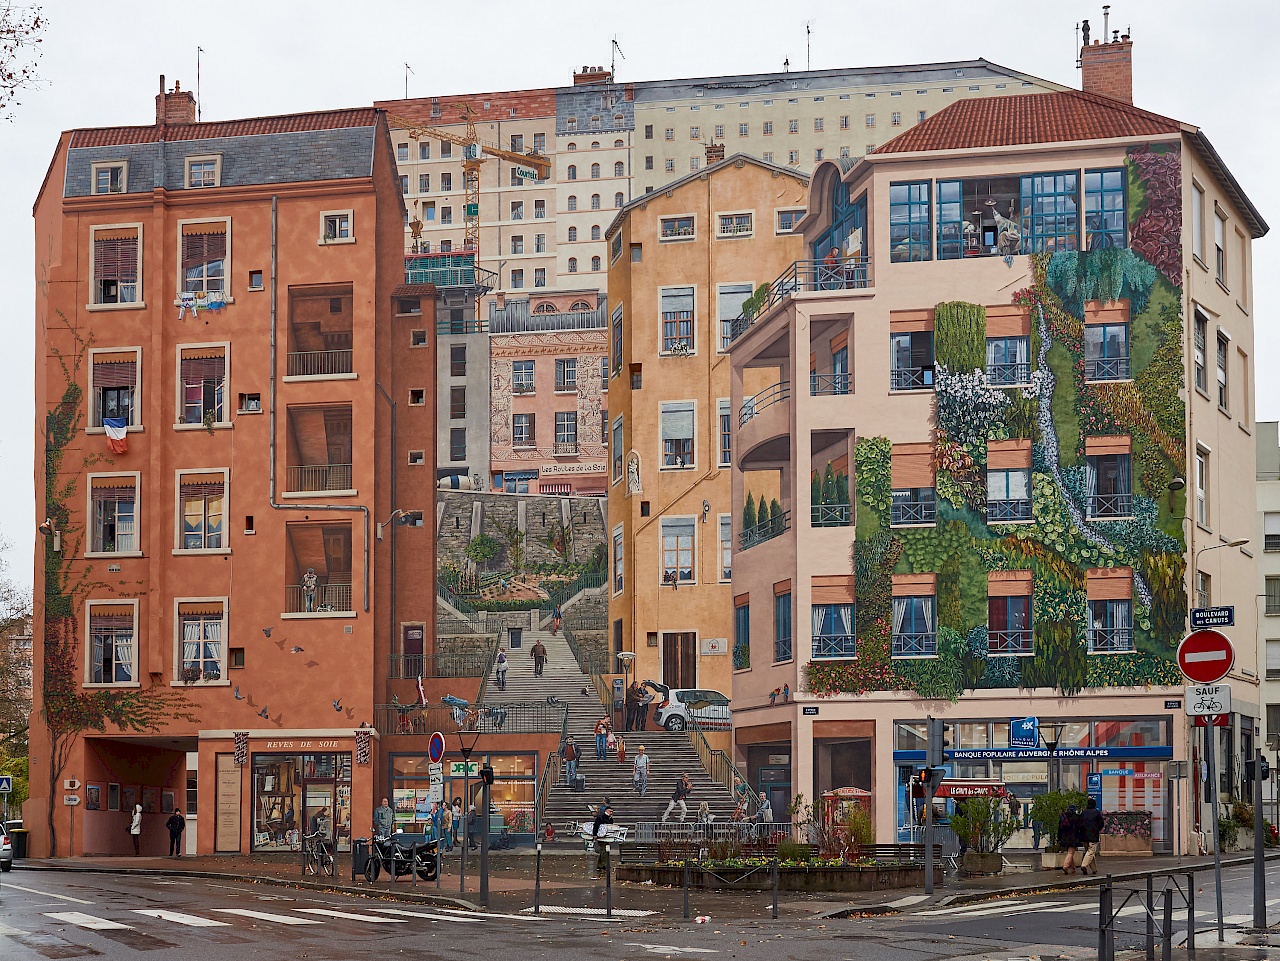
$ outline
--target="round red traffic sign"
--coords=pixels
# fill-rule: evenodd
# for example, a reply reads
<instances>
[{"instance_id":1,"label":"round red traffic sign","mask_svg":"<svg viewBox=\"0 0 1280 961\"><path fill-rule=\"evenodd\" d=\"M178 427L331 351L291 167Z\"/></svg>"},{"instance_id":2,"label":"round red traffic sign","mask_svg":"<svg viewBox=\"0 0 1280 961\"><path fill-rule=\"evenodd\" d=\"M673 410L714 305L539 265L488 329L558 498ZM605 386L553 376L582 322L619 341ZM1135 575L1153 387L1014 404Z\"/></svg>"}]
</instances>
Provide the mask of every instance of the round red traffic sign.
<instances>
[{"instance_id":1,"label":"round red traffic sign","mask_svg":"<svg viewBox=\"0 0 1280 961\"><path fill-rule=\"evenodd\" d=\"M1202 629L1191 632L1180 643L1177 652L1178 664L1184 675L1193 682L1204 684L1212 684L1227 676L1234 663L1235 653L1231 641L1221 632L1211 629Z\"/></svg>"},{"instance_id":2,"label":"round red traffic sign","mask_svg":"<svg viewBox=\"0 0 1280 961\"><path fill-rule=\"evenodd\" d=\"M439 763L444 755L445 747L445 740L443 734L437 731L432 734L429 740L428 749L430 761L433 763Z\"/></svg>"}]
</instances>

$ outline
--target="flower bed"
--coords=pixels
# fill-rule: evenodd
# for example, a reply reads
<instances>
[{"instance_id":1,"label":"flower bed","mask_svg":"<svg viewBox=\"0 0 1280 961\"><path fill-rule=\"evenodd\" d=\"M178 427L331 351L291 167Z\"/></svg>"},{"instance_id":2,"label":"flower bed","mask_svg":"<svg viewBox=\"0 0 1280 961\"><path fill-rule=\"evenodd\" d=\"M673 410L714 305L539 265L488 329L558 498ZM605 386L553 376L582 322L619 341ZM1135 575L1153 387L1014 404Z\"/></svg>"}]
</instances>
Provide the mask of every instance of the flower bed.
<instances>
[{"instance_id":1,"label":"flower bed","mask_svg":"<svg viewBox=\"0 0 1280 961\"><path fill-rule=\"evenodd\" d=\"M842 861L814 859L806 862L780 863L778 869L778 890L815 892L870 891L922 886L925 878L923 865L901 862L871 862L847 863ZM771 890L773 883L771 860L762 858L740 858L725 862L689 864L689 886L696 889ZM619 881L647 882L674 887L684 884L684 867L676 861L650 865L619 864L616 876ZM943 881L943 869L940 864L935 867L935 884Z\"/></svg>"},{"instance_id":2,"label":"flower bed","mask_svg":"<svg viewBox=\"0 0 1280 961\"><path fill-rule=\"evenodd\" d=\"M1137 855L1150 855L1152 851L1152 817L1150 812L1138 811L1136 812L1108 812L1104 814L1103 834L1101 840L1101 850L1105 853L1121 853Z\"/></svg>"}]
</instances>

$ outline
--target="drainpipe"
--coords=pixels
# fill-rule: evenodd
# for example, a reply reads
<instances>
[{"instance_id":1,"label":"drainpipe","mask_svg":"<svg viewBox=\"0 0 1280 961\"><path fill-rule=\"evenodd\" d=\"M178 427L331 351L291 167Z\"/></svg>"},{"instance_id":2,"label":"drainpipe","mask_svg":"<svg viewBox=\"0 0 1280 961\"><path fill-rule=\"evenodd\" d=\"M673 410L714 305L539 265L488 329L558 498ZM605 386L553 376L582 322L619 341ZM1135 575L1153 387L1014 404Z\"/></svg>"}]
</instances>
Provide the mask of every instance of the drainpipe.
<instances>
[{"instance_id":1,"label":"drainpipe","mask_svg":"<svg viewBox=\"0 0 1280 961\"><path fill-rule=\"evenodd\" d=\"M276 404L277 376L278 273L278 195L273 195L271 202L271 283L270 306L269 455L269 506L275 510L289 510L359 512L363 514L363 611L370 612L369 587L370 565L370 515L368 507L363 505L301 504L278 503L276 499L277 423Z\"/></svg>"},{"instance_id":2,"label":"drainpipe","mask_svg":"<svg viewBox=\"0 0 1280 961\"><path fill-rule=\"evenodd\" d=\"M389 577L390 587L389 616L390 620L389 641L393 657L396 644L395 639L396 633L396 561L395 540L397 523L389 524L390 534L390 558ZM376 387L390 406L390 445L391 449L390 472L390 504L397 504L396 479L396 462L397 458L396 435L396 404L380 383L376 383Z\"/></svg>"}]
</instances>

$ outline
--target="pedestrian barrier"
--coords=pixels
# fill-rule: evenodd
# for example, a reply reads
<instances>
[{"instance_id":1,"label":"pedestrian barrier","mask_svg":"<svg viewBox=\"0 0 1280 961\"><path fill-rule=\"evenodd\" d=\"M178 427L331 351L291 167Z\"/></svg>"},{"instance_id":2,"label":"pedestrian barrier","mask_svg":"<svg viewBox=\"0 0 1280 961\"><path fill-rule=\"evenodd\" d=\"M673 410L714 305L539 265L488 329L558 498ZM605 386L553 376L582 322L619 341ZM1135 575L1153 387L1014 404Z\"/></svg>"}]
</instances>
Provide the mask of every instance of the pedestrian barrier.
<instances>
[{"instance_id":1,"label":"pedestrian barrier","mask_svg":"<svg viewBox=\"0 0 1280 961\"><path fill-rule=\"evenodd\" d=\"M1097 961L1115 961L1115 937L1117 933L1143 936L1145 940L1145 956L1148 961L1155 961L1157 943L1161 948L1161 961L1170 961L1173 947L1175 898L1180 899L1186 910L1187 937L1186 944L1188 957L1194 959L1196 955L1195 900L1194 874L1179 875L1172 872L1162 875L1150 875L1146 877L1145 891L1136 887L1117 886L1109 874L1099 887L1098 938ZM1120 927L1121 915L1131 902L1139 906L1145 923L1143 931ZM1155 881L1158 876L1164 880L1158 894L1158 906Z\"/></svg>"}]
</instances>

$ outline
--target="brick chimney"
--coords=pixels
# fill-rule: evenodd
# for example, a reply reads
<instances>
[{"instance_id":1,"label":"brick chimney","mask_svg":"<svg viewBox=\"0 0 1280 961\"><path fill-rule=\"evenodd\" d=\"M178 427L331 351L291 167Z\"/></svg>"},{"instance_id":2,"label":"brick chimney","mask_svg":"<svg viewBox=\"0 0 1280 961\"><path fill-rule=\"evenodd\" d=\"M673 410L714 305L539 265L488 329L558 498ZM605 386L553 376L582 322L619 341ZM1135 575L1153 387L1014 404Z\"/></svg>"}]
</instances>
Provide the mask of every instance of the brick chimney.
<instances>
[{"instance_id":1,"label":"brick chimney","mask_svg":"<svg viewBox=\"0 0 1280 961\"><path fill-rule=\"evenodd\" d=\"M708 166L724 160L725 156L725 145L722 143L716 143L713 141L705 144L705 159Z\"/></svg>"},{"instance_id":2,"label":"brick chimney","mask_svg":"<svg viewBox=\"0 0 1280 961\"><path fill-rule=\"evenodd\" d=\"M1132 82L1132 41L1128 35L1120 35L1117 30L1110 42L1095 41L1082 47L1080 54L1082 89L1087 92L1094 93L1127 103L1133 103Z\"/></svg>"},{"instance_id":3,"label":"brick chimney","mask_svg":"<svg viewBox=\"0 0 1280 961\"><path fill-rule=\"evenodd\" d=\"M575 71L573 78L574 85L605 84L611 82L611 72L602 66L584 66L581 71Z\"/></svg>"},{"instance_id":4,"label":"brick chimney","mask_svg":"<svg viewBox=\"0 0 1280 961\"><path fill-rule=\"evenodd\" d=\"M165 77L160 75L160 92L156 98L156 125L167 125L194 124L196 120L196 102L193 93L180 90L180 82L176 81L172 90L165 92Z\"/></svg>"}]
</instances>

